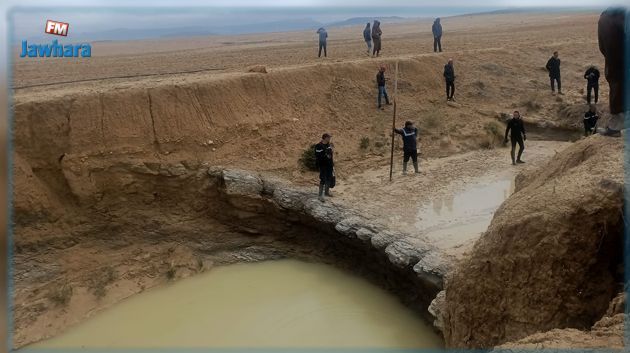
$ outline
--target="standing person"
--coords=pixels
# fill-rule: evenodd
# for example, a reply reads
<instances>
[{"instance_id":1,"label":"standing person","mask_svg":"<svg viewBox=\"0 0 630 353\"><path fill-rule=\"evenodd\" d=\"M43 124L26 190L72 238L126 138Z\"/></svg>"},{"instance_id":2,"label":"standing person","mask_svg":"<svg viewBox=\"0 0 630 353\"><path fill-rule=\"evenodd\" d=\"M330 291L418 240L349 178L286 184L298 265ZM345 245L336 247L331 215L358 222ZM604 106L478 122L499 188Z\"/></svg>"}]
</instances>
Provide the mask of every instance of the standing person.
<instances>
[{"instance_id":1,"label":"standing person","mask_svg":"<svg viewBox=\"0 0 630 353\"><path fill-rule=\"evenodd\" d=\"M386 89L386 79L384 75L384 74L386 70L385 66L381 65L377 74L376 77L378 91L377 104L379 109L383 110L384 108L382 107L381 100L381 96L384 96L387 105L391 104L389 100L388 95Z\"/></svg>"},{"instance_id":2,"label":"standing person","mask_svg":"<svg viewBox=\"0 0 630 353\"><path fill-rule=\"evenodd\" d=\"M331 142L332 135L328 133L324 133L320 142L315 147L316 163L320 173L320 180L318 197L322 201L324 200L324 196L332 197L330 190L331 184L333 180L334 171L333 150L334 146Z\"/></svg>"},{"instance_id":3,"label":"standing person","mask_svg":"<svg viewBox=\"0 0 630 353\"><path fill-rule=\"evenodd\" d=\"M367 45L367 53L369 56L372 46L372 37L371 32L370 23L368 22L363 32L364 39Z\"/></svg>"},{"instance_id":4,"label":"standing person","mask_svg":"<svg viewBox=\"0 0 630 353\"><path fill-rule=\"evenodd\" d=\"M558 94L563 95L561 88L561 84L560 69L561 60L559 59L559 55L557 51L555 51L552 56L548 61L546 65L546 69L548 70L549 74L552 93L555 94L555 82L557 82L558 90Z\"/></svg>"},{"instance_id":5,"label":"standing person","mask_svg":"<svg viewBox=\"0 0 630 353\"><path fill-rule=\"evenodd\" d=\"M327 57L326 47L327 41L327 36L328 38L327 31L322 27L320 27L316 32L319 36L319 48L318 57L321 57L322 49L324 50L324 56Z\"/></svg>"},{"instance_id":6,"label":"standing person","mask_svg":"<svg viewBox=\"0 0 630 353\"><path fill-rule=\"evenodd\" d=\"M596 111L596 106L593 104L592 106L591 104L589 110L585 113L584 118L584 126L585 136L596 133L596 125L599 118Z\"/></svg>"},{"instance_id":7,"label":"standing person","mask_svg":"<svg viewBox=\"0 0 630 353\"><path fill-rule=\"evenodd\" d=\"M602 13L598 22L598 39L600 51L605 56L605 77L609 85L609 104L610 112L612 116L604 133L605 136L621 137L620 131L625 128L624 123L624 114L628 112L630 100L625 80L628 75L628 68L624 62L624 55L630 55L628 51L630 48L630 37L626 31L628 24L628 16L627 9L623 8L608 8ZM626 49L626 53L624 53L624 46Z\"/></svg>"},{"instance_id":8,"label":"standing person","mask_svg":"<svg viewBox=\"0 0 630 353\"><path fill-rule=\"evenodd\" d=\"M455 77L455 73L453 64L453 60L452 58L448 60L448 63L444 67L444 71L443 75L445 79L446 85L446 89L447 101L454 101L455 83L454 85Z\"/></svg>"},{"instance_id":9,"label":"standing person","mask_svg":"<svg viewBox=\"0 0 630 353\"><path fill-rule=\"evenodd\" d=\"M521 158L524 148L524 142L526 139L526 135L524 125L519 112L514 110L513 116L507 123L504 142L506 145L508 141L508 133L512 132L510 133L511 146L511 154L512 164L515 165L518 163L525 163ZM519 149L517 158L515 160L515 149L517 142L519 145Z\"/></svg>"},{"instance_id":10,"label":"standing person","mask_svg":"<svg viewBox=\"0 0 630 353\"><path fill-rule=\"evenodd\" d=\"M598 94L599 84L600 72L595 66L591 65L585 72L584 77L587 81L587 102L590 106L591 102L591 91L594 91L594 101L596 105L598 102Z\"/></svg>"},{"instance_id":11,"label":"standing person","mask_svg":"<svg viewBox=\"0 0 630 353\"><path fill-rule=\"evenodd\" d=\"M380 23L378 20L374 20L374 22L372 28L372 33L371 33L374 45L373 50L372 56L376 55L378 57L380 53L381 47L381 38L382 32L380 28Z\"/></svg>"},{"instance_id":12,"label":"standing person","mask_svg":"<svg viewBox=\"0 0 630 353\"><path fill-rule=\"evenodd\" d=\"M436 18L432 26L432 31L434 39L434 52L438 52L438 48L439 48L439 52L442 52L441 42L442 30L442 26L440 22L440 18Z\"/></svg>"},{"instance_id":13,"label":"standing person","mask_svg":"<svg viewBox=\"0 0 630 353\"><path fill-rule=\"evenodd\" d=\"M406 121L405 125L402 129L398 129L394 128L393 131L401 135L403 140L403 149L404 153L403 158L403 174L407 174L407 163L411 157L415 171L415 173L419 173L418 163L417 156L417 145L416 143L418 134L418 130L411 121Z\"/></svg>"}]
</instances>

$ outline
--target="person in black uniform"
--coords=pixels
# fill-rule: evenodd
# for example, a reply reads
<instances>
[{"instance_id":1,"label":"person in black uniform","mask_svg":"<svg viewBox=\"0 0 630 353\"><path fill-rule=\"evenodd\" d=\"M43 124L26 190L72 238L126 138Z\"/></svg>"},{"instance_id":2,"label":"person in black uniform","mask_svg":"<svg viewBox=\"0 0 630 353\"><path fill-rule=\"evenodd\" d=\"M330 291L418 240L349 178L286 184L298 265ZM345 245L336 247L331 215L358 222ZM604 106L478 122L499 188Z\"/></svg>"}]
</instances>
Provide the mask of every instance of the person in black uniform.
<instances>
[{"instance_id":1,"label":"person in black uniform","mask_svg":"<svg viewBox=\"0 0 630 353\"><path fill-rule=\"evenodd\" d=\"M417 145L416 141L418 136L418 129L414 127L413 122L406 120L404 128L398 129L394 128L393 131L401 135L403 140L403 149L404 153L403 158L403 174L406 174L407 168L407 163L411 157L413 164L415 171L415 173L419 173L418 163L417 156Z\"/></svg>"},{"instance_id":2,"label":"person in black uniform","mask_svg":"<svg viewBox=\"0 0 630 353\"><path fill-rule=\"evenodd\" d=\"M507 123L504 142L507 144L508 140L508 133L512 132L510 133L511 144L511 154L512 164L515 165L518 163L525 163L521 159L522 154L524 149L524 142L526 139L526 135L523 122L518 111L514 111L513 116ZM517 142L519 145L519 149L517 158L515 160L515 149Z\"/></svg>"},{"instance_id":3,"label":"person in black uniform","mask_svg":"<svg viewBox=\"0 0 630 353\"><path fill-rule=\"evenodd\" d=\"M315 147L316 164L320 172L319 199L323 201L324 199L324 195L331 197L330 188L333 177L333 169L334 165L333 158L333 149L334 147L331 141L332 136L328 133L324 133L320 142Z\"/></svg>"},{"instance_id":4,"label":"person in black uniform","mask_svg":"<svg viewBox=\"0 0 630 353\"><path fill-rule=\"evenodd\" d=\"M551 88L553 93L555 94L555 82L557 82L558 90L558 94L562 95L561 84L561 79L560 70L561 60L559 59L559 55L557 51L555 51L552 56L548 61L546 65L546 69L548 70L550 79Z\"/></svg>"},{"instance_id":5,"label":"person in black uniform","mask_svg":"<svg viewBox=\"0 0 630 353\"><path fill-rule=\"evenodd\" d=\"M596 111L596 107L595 105L591 105L589 111L586 112L584 116L584 124L585 136L596 133L596 125L599 118Z\"/></svg>"},{"instance_id":6,"label":"person in black uniform","mask_svg":"<svg viewBox=\"0 0 630 353\"><path fill-rule=\"evenodd\" d=\"M453 63L453 59L449 59L447 64L444 67L444 71L443 75L446 83L446 87L447 101L454 101L455 84L454 83L455 79L455 75Z\"/></svg>"},{"instance_id":7,"label":"person in black uniform","mask_svg":"<svg viewBox=\"0 0 630 353\"><path fill-rule=\"evenodd\" d=\"M587 102L590 106L591 102L591 92L594 91L594 101L596 105L598 102L598 93L600 73L598 69L594 66L590 66L585 72L584 77L587 81Z\"/></svg>"}]
</instances>

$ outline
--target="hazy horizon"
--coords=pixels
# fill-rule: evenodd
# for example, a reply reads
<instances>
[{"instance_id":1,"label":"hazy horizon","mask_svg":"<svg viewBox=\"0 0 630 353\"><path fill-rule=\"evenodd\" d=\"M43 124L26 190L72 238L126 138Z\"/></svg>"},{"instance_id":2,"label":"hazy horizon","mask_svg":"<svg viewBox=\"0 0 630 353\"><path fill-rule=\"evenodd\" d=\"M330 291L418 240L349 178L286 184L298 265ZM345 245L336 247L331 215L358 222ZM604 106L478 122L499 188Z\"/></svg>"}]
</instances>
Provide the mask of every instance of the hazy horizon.
<instances>
[{"instance_id":1,"label":"hazy horizon","mask_svg":"<svg viewBox=\"0 0 630 353\"><path fill-rule=\"evenodd\" d=\"M307 30L323 26L334 25L339 22L354 18L363 18L400 17L408 20L423 18L444 17L500 11L512 11L523 10L542 11L541 7L461 6L404 6L381 8L365 6L361 7L335 6L319 7L199 7L167 8L63 7L48 8L16 7L10 12L9 16L12 27L12 43L18 43L22 40L50 40L50 36L43 33L44 23L49 19L70 23L69 35L63 41L78 41L126 40L211 35L230 35ZM559 11L585 11L602 9L603 5L586 7L567 7L545 8Z\"/></svg>"}]
</instances>

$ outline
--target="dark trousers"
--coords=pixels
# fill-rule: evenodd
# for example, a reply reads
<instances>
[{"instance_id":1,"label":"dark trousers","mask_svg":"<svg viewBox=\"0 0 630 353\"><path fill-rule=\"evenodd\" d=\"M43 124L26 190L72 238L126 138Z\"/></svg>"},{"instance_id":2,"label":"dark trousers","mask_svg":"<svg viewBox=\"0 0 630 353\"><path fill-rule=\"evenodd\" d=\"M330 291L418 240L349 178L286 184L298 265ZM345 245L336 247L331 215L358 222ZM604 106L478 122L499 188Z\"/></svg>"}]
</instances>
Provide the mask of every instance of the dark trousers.
<instances>
[{"instance_id":1,"label":"dark trousers","mask_svg":"<svg viewBox=\"0 0 630 353\"><path fill-rule=\"evenodd\" d=\"M381 47L381 39L379 38L373 38L373 45L374 43L373 50L373 55L377 55L380 53Z\"/></svg>"},{"instance_id":2,"label":"dark trousers","mask_svg":"<svg viewBox=\"0 0 630 353\"><path fill-rule=\"evenodd\" d=\"M556 77L550 77L550 81L552 92L555 92L555 82L557 82L558 92L561 92L561 80L560 76Z\"/></svg>"},{"instance_id":3,"label":"dark trousers","mask_svg":"<svg viewBox=\"0 0 630 353\"><path fill-rule=\"evenodd\" d=\"M319 48L318 57L321 57L322 49L323 49L325 58L327 56L326 47L326 42L319 42Z\"/></svg>"},{"instance_id":4,"label":"dark trousers","mask_svg":"<svg viewBox=\"0 0 630 353\"><path fill-rule=\"evenodd\" d=\"M599 85L597 84L592 84L588 83L587 86L587 100L588 104L591 104L591 92L594 91L594 102L597 103L598 103L598 93Z\"/></svg>"},{"instance_id":5,"label":"dark trousers","mask_svg":"<svg viewBox=\"0 0 630 353\"><path fill-rule=\"evenodd\" d=\"M321 166L319 167L320 173L320 177L319 196L322 196L324 192L327 194L329 193L329 189L332 181L333 175L333 167L331 166Z\"/></svg>"},{"instance_id":6,"label":"dark trousers","mask_svg":"<svg viewBox=\"0 0 630 353\"><path fill-rule=\"evenodd\" d=\"M378 89L378 96L377 100L378 108L381 108L382 104L381 103L381 97L384 96L387 105L388 104L389 105L390 104L386 88L384 87L386 86L379 86Z\"/></svg>"},{"instance_id":7,"label":"dark trousers","mask_svg":"<svg viewBox=\"0 0 630 353\"><path fill-rule=\"evenodd\" d=\"M584 126L585 136L587 136L591 134L595 134L596 130L595 130L598 118L590 118L588 119L584 119Z\"/></svg>"},{"instance_id":8,"label":"dark trousers","mask_svg":"<svg viewBox=\"0 0 630 353\"><path fill-rule=\"evenodd\" d=\"M410 158L412 160L414 167L415 171L418 172L418 171L417 150L413 149L414 150L409 149L411 150L404 149L403 160L403 172L406 172L407 168L407 164Z\"/></svg>"},{"instance_id":9,"label":"dark trousers","mask_svg":"<svg viewBox=\"0 0 630 353\"><path fill-rule=\"evenodd\" d=\"M441 36L437 36L439 37L434 37L434 52L438 52L438 48L440 53L441 51L442 53L441 40Z\"/></svg>"},{"instance_id":10,"label":"dark trousers","mask_svg":"<svg viewBox=\"0 0 630 353\"><path fill-rule=\"evenodd\" d=\"M446 81L446 94L448 99L454 98L453 97L455 92L455 88L454 81Z\"/></svg>"},{"instance_id":11,"label":"dark trousers","mask_svg":"<svg viewBox=\"0 0 630 353\"><path fill-rule=\"evenodd\" d=\"M520 160L524 149L524 142L522 136L511 135L511 157L513 164L516 160ZM517 158L515 161L515 148L517 143L518 143L519 147L518 156L517 154Z\"/></svg>"}]
</instances>

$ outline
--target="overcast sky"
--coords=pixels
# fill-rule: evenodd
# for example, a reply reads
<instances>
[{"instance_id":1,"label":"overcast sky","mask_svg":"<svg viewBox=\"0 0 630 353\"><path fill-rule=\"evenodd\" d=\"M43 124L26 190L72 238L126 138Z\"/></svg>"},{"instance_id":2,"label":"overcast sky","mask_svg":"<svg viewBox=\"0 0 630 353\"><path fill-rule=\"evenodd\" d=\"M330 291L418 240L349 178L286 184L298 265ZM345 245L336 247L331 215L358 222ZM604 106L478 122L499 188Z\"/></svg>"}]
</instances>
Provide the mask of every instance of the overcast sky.
<instances>
[{"instance_id":1,"label":"overcast sky","mask_svg":"<svg viewBox=\"0 0 630 353\"><path fill-rule=\"evenodd\" d=\"M8 6L14 6L12 26L13 39L17 41L22 39L42 36L45 19L52 19L70 23L70 40L78 35L122 28L129 29L169 28L252 24L265 22L308 19L325 23L343 20L352 17L398 16L411 17L422 17L445 16L525 6L547 6L550 0L495 0L475 1L472 5L470 0L450 0L445 7L445 1L428 0L420 1L387 0L280 0L276 1L254 0L217 0L213 1L173 0L140 0L131 2L120 0L94 0L90 1L68 0L34 0L28 1L8 0ZM605 0L553 0L553 6L593 6L604 7L614 2ZM74 7L60 9L55 6ZM251 10L254 5L258 10ZM387 6L381 5L385 1Z\"/></svg>"}]
</instances>

